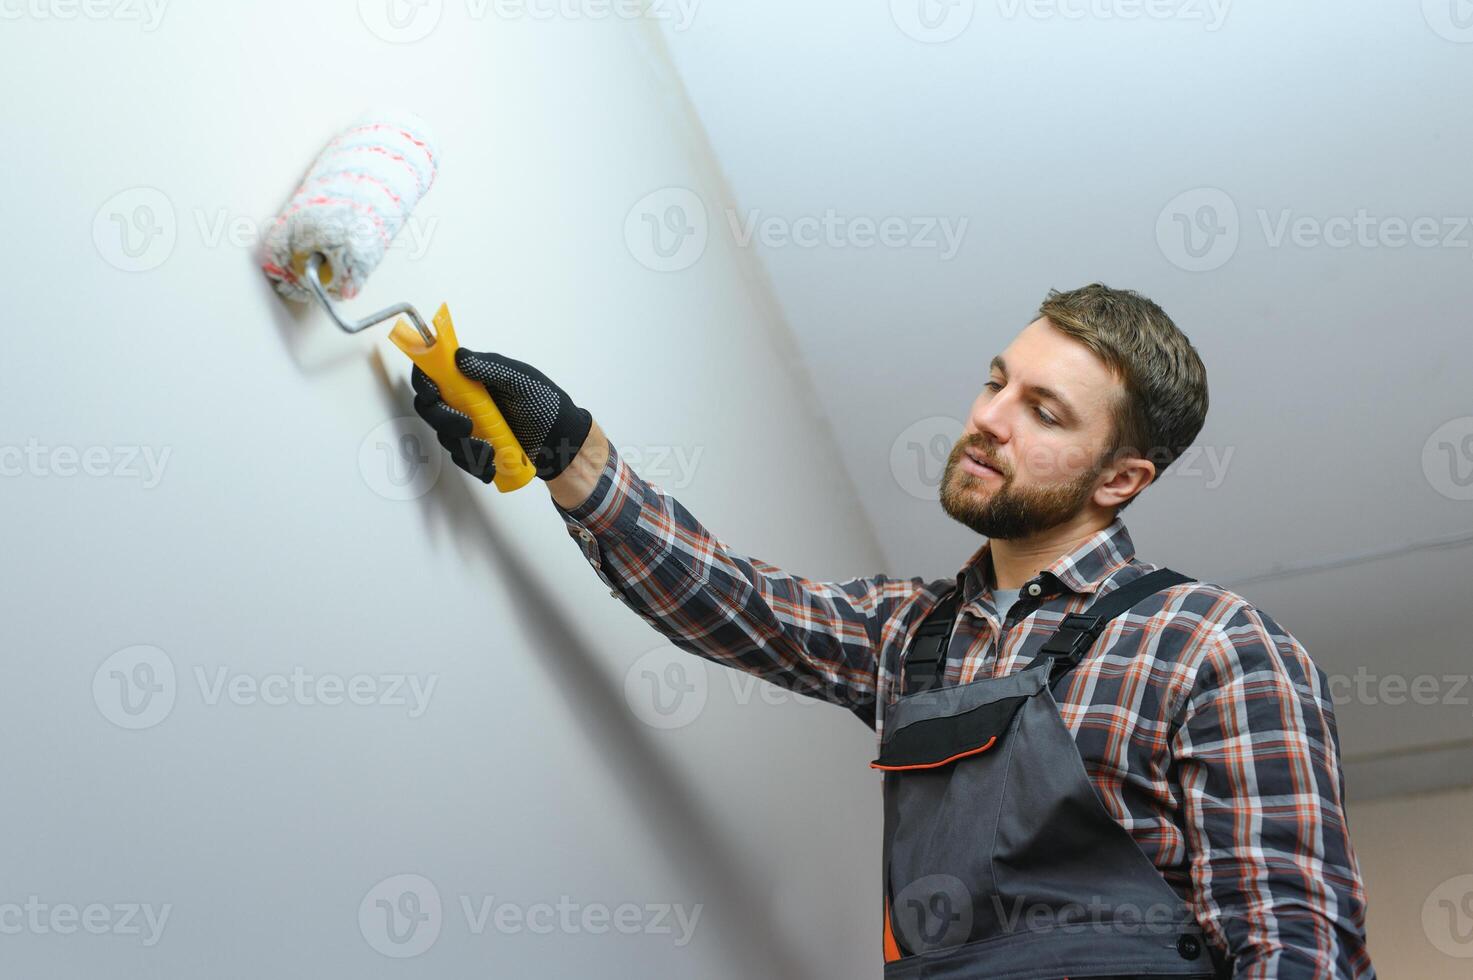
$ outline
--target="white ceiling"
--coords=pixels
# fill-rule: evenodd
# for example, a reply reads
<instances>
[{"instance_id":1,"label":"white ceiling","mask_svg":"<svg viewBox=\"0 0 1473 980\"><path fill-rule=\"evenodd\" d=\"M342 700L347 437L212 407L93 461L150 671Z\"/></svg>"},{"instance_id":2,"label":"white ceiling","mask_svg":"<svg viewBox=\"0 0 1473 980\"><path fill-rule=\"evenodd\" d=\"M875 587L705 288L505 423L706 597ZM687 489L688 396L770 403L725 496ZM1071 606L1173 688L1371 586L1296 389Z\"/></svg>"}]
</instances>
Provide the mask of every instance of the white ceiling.
<instances>
[{"instance_id":1,"label":"white ceiling","mask_svg":"<svg viewBox=\"0 0 1473 980\"><path fill-rule=\"evenodd\" d=\"M1095 281L1139 290L1159 302L1197 346L1209 371L1212 403L1196 466L1174 466L1125 515L1142 557L1240 590L1297 635L1330 675L1473 672L1473 644L1458 617L1473 595L1473 546L1376 559L1377 553L1473 530L1473 502L1452 476L1449 437L1473 469L1473 351L1473 185L1466 94L1473 89L1473 37L1432 0L1231 4L1231 0L805 0L703 0L683 28L667 20L665 36L738 205L736 217L712 213L711 234L733 234L756 213L798 234L805 218L846 222L833 244L755 243L894 575L952 573L981 541L941 512L933 490L940 466L994 355L1031 319L1046 291ZM1391 704L1397 689L1338 707L1352 790L1359 796L1473 781L1473 711L1443 680L1437 705ZM940 241L929 220L965 227L954 256L943 247L865 246L856 218L903 220L907 236ZM1219 226L1232 229L1195 269L1175 217L1216 201ZM1369 218L1370 245L1274 239L1286 217L1330 238L1361 212ZM1368 558L1351 567L1244 581L1264 571L1350 556ZM1397 224L1432 217L1438 244L1397 246Z\"/></svg>"}]
</instances>

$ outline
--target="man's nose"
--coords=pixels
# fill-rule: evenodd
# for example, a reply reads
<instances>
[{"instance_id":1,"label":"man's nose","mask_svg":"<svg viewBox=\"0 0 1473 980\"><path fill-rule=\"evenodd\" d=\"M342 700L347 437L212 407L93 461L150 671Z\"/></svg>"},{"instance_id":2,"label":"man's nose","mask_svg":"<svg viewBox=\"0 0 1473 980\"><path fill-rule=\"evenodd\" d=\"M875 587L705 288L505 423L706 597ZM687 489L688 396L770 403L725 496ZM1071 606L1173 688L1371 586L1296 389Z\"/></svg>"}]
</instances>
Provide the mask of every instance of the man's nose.
<instances>
[{"instance_id":1,"label":"man's nose","mask_svg":"<svg viewBox=\"0 0 1473 980\"><path fill-rule=\"evenodd\" d=\"M1006 443L1010 437L1010 424L1007 419L1008 410L1004 396L1000 393L990 398L979 398L974 404L964 433L969 436L980 433L995 443Z\"/></svg>"}]
</instances>

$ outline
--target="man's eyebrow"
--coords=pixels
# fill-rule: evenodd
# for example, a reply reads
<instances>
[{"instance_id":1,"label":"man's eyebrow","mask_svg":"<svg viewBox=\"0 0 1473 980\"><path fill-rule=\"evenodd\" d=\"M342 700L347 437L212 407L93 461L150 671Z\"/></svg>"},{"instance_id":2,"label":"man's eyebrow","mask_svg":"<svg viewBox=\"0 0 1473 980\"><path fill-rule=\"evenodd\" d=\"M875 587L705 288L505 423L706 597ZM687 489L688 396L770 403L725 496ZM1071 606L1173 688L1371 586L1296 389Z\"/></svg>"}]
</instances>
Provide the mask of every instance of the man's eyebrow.
<instances>
[{"instance_id":1,"label":"man's eyebrow","mask_svg":"<svg viewBox=\"0 0 1473 980\"><path fill-rule=\"evenodd\" d=\"M1067 422L1076 422L1080 419L1078 414L1067 399L1063 397L1060 393L1049 387L1035 385L1028 388L1038 396L1055 402ZM990 367L1000 371L1006 379L1008 373L1005 361L1000 354L992 358Z\"/></svg>"}]
</instances>

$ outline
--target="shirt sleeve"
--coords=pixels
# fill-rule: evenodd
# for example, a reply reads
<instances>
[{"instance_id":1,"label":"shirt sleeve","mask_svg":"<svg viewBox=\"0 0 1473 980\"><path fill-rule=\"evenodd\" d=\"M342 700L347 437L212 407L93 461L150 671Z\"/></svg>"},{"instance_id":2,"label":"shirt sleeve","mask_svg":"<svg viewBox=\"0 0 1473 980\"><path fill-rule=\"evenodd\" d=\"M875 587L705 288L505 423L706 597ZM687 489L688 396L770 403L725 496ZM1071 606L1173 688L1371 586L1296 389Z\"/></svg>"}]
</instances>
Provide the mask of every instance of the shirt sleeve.
<instances>
[{"instance_id":1,"label":"shirt sleeve","mask_svg":"<svg viewBox=\"0 0 1473 980\"><path fill-rule=\"evenodd\" d=\"M680 649L806 695L843 706L874 728L878 662L884 624L923 584L923 578L895 579L882 575L822 583L790 574L762 560L735 553L703 526L675 499L637 475L610 444L608 461L589 497L575 508L555 506L595 572L615 596Z\"/></svg>"},{"instance_id":2,"label":"shirt sleeve","mask_svg":"<svg viewBox=\"0 0 1473 980\"><path fill-rule=\"evenodd\" d=\"M1297 980L1375 977L1365 944L1365 891L1351 843L1345 814L1338 738L1327 680L1301 645L1265 614L1245 604L1210 639L1173 742L1182 788L1192 881L1197 908L1211 939L1228 949L1234 959L1234 977L1256 980Z\"/></svg>"}]
</instances>

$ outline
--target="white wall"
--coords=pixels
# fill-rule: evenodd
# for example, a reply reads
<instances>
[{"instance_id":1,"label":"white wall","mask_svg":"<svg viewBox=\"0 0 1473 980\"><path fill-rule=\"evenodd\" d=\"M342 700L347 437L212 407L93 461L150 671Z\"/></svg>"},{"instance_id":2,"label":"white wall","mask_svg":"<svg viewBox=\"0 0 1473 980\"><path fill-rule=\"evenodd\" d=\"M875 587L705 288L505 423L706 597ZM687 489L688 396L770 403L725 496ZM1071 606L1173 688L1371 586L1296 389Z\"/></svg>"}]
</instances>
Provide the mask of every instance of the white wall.
<instances>
[{"instance_id":1,"label":"white wall","mask_svg":"<svg viewBox=\"0 0 1473 980\"><path fill-rule=\"evenodd\" d=\"M1473 814L1473 790L1467 789L1351 805L1349 817L1368 894L1368 944L1380 977L1425 980L1465 980L1473 971L1473 844L1467 831Z\"/></svg>"},{"instance_id":2,"label":"white wall","mask_svg":"<svg viewBox=\"0 0 1473 980\"><path fill-rule=\"evenodd\" d=\"M366 106L393 100L433 121L442 139L444 170L414 218L429 242L421 254L402 238L355 308L408 299L426 309L448 299L465 345L498 350L544 368L730 545L811 576L835 579L882 569L757 270L722 235L685 271L651 272L625 238L626 215L649 191L683 185L718 203L725 192L647 25L616 20L507 18L458 1L417 8L439 24L416 43L389 44L370 29L382 5L174 1L155 25L127 19L134 6L36 3L6 6L0 60L4 64L6 337L0 363L0 447L9 447L0 521L5 682L0 688L0 831L7 842L0 905L146 903L170 914L156 945L118 929L60 934L46 913L0 941L0 974L32 977L879 976L879 800L869 732L844 710L803 703L768 705L712 666L706 709L686 727L664 732L641 722L624 695L626 671L663 642L598 583L539 485L503 497L446 466L423 496L390 500L379 442L426 431L411 416L404 359L380 339L339 335L316 310L288 310L255 268L248 231L277 210L323 143ZM662 934L471 930L460 904L494 902L703 906L688 946ZM419 718L403 706L237 703L208 691L223 677L405 675L437 684ZM443 900L438 941L413 959L380 956L358 923L360 901L386 877L423 874ZM177 683L172 708L148 728L124 730L109 656L139 644ZM127 475L129 446L164 462L156 479ZM651 455L664 448L700 457L689 481ZM113 214L137 221L129 257ZM85 451L99 475L63 475Z\"/></svg>"}]
</instances>

